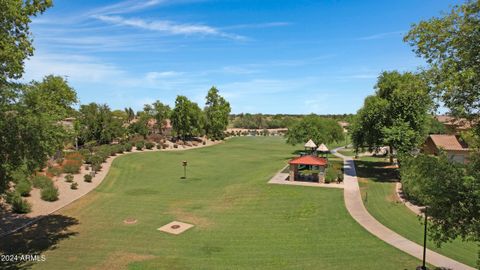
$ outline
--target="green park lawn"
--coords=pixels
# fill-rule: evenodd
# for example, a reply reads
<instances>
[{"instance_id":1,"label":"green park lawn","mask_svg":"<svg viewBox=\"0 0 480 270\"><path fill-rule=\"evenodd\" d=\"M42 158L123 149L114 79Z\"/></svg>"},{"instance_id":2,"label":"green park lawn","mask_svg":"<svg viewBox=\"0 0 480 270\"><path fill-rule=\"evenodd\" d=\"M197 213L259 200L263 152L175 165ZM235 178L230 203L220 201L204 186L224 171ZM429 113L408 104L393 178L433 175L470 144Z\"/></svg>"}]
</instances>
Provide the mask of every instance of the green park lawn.
<instances>
[{"instance_id":1,"label":"green park lawn","mask_svg":"<svg viewBox=\"0 0 480 270\"><path fill-rule=\"evenodd\" d=\"M102 269L346 269L414 269L420 261L390 246L370 234L351 218L344 206L342 190L336 189L266 184L268 180L284 166L296 148L288 145L279 137L244 137L231 139L220 145L187 151L142 153L125 155L116 159L108 175L101 185L85 197L43 220L39 224L5 239L9 244L0 244L3 252L42 252L46 257L46 261L34 264L33 269ZM157 231L159 227L174 220L195 224L194 228L176 236ZM188 161L187 179L180 179L183 174L181 163L184 159ZM122 224L125 218L135 218L139 222L134 225Z\"/></svg>"},{"instance_id":2,"label":"green park lawn","mask_svg":"<svg viewBox=\"0 0 480 270\"><path fill-rule=\"evenodd\" d=\"M410 240L423 245L423 226L419 218L401 202L398 199L395 193L396 180L398 177L395 170L382 168L388 165L387 159L370 157L363 157L355 161L364 203L367 209L376 219L389 228ZM459 239L452 242L444 244L439 249L432 241L428 241L428 248L449 257L469 265L475 268L478 254L478 248L476 244L472 242L463 242Z\"/></svg>"}]
</instances>

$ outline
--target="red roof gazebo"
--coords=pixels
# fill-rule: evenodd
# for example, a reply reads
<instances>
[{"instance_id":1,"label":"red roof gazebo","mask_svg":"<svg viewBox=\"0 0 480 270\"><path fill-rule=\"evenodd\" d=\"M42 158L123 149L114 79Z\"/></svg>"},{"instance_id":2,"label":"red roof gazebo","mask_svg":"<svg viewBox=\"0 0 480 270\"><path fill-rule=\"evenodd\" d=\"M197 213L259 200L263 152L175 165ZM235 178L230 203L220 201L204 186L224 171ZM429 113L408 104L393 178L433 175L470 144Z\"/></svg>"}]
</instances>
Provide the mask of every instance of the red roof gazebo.
<instances>
[{"instance_id":1,"label":"red roof gazebo","mask_svg":"<svg viewBox=\"0 0 480 270\"><path fill-rule=\"evenodd\" d=\"M314 173L312 174L313 178L319 182L324 182L324 175L323 173L328 165L328 160L325 158L320 157L312 155L307 155L295 158L290 161L289 160L290 168L290 175L289 180L294 182L296 178L299 178L299 171L298 169L299 165L303 165L313 167L318 167L318 173Z\"/></svg>"}]
</instances>

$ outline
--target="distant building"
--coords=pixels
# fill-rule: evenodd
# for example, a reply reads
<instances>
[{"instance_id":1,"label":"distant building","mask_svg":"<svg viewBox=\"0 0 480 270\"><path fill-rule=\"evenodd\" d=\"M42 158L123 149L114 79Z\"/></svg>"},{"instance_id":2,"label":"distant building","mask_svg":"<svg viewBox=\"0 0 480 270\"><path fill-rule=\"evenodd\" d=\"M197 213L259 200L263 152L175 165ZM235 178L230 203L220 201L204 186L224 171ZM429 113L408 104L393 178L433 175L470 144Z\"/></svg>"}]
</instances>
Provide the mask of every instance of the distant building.
<instances>
[{"instance_id":1,"label":"distant building","mask_svg":"<svg viewBox=\"0 0 480 270\"><path fill-rule=\"evenodd\" d=\"M440 151L444 151L447 155L450 160L461 163L465 163L468 161L468 157L470 150L466 144L466 143L460 140L458 136L454 135L432 134L427 139L423 147L423 151L425 154L438 155Z\"/></svg>"},{"instance_id":2,"label":"distant building","mask_svg":"<svg viewBox=\"0 0 480 270\"><path fill-rule=\"evenodd\" d=\"M348 128L350 124L347 122L343 121L339 121L338 123L342 128L344 133L347 133L348 132Z\"/></svg>"},{"instance_id":3,"label":"distant building","mask_svg":"<svg viewBox=\"0 0 480 270\"><path fill-rule=\"evenodd\" d=\"M451 116L445 115L438 115L434 117L438 120L438 121L444 125L448 133L453 134L459 134L460 132L469 130L472 126L470 122L466 119L462 118L456 118Z\"/></svg>"},{"instance_id":4,"label":"distant building","mask_svg":"<svg viewBox=\"0 0 480 270\"><path fill-rule=\"evenodd\" d=\"M74 123L76 119L77 118L71 117L69 117L59 122L63 127L69 130L73 130L74 128Z\"/></svg>"}]
</instances>

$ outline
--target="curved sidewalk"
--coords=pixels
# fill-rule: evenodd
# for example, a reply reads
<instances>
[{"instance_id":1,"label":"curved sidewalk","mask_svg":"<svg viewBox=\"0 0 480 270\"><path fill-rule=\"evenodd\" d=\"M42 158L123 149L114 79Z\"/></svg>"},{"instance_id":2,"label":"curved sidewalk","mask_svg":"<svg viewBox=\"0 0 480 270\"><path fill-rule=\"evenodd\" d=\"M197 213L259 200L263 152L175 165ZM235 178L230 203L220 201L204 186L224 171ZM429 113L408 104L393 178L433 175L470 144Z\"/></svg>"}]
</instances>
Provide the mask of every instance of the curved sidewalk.
<instances>
[{"instance_id":1,"label":"curved sidewalk","mask_svg":"<svg viewBox=\"0 0 480 270\"><path fill-rule=\"evenodd\" d=\"M344 160L344 198L346 207L352 217L363 227L378 238L395 247L421 260L423 255L423 246L417 244L405 238L391 230L376 220L366 209L363 203L357 179L354 161L351 157L344 156L337 152L338 148L331 152ZM427 249L426 260L429 264L439 267L444 267L448 269L459 270L475 270L475 268L469 266L444 256L431 250Z\"/></svg>"}]
</instances>

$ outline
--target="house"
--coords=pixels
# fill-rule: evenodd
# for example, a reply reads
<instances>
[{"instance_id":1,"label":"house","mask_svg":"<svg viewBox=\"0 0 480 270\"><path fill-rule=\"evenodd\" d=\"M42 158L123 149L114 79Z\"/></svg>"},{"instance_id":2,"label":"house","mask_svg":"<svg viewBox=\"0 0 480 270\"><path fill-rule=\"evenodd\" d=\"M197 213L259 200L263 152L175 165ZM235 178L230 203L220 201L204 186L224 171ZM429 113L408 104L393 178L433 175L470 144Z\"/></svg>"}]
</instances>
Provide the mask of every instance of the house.
<instances>
[{"instance_id":1,"label":"house","mask_svg":"<svg viewBox=\"0 0 480 270\"><path fill-rule=\"evenodd\" d=\"M338 123L342 128L344 133L347 133L348 131L348 129L350 125L348 122L343 121L339 121Z\"/></svg>"},{"instance_id":2,"label":"house","mask_svg":"<svg viewBox=\"0 0 480 270\"><path fill-rule=\"evenodd\" d=\"M470 122L466 119L462 118L456 118L451 116L445 115L438 115L434 117L436 118L436 120L443 124L445 127L448 133L453 134L458 134L461 132L469 130L472 126Z\"/></svg>"},{"instance_id":3,"label":"house","mask_svg":"<svg viewBox=\"0 0 480 270\"><path fill-rule=\"evenodd\" d=\"M438 155L440 151L444 151L447 155L450 160L461 163L465 163L468 161L468 157L470 150L466 144L457 135L431 134L427 139L423 147L423 151L425 154Z\"/></svg>"}]
</instances>

